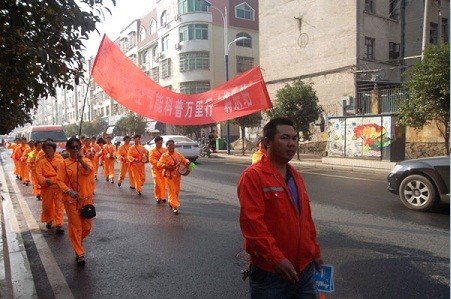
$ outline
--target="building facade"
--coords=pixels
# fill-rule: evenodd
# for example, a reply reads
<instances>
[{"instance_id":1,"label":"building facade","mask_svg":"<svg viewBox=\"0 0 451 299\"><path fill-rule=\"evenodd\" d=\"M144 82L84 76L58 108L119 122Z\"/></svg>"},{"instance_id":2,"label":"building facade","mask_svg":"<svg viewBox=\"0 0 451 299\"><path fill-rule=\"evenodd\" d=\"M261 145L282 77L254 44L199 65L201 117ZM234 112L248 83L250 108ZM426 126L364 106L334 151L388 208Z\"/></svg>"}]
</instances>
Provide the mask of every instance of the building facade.
<instances>
[{"instance_id":1,"label":"building facade","mask_svg":"<svg viewBox=\"0 0 451 299\"><path fill-rule=\"evenodd\" d=\"M271 99L274 101L277 90L298 79L312 83L326 115L332 116L343 115L347 106L357 108L362 97L368 96L376 84L380 88L390 88L401 85L403 71L420 59L423 45L436 44L449 41L449 0L436 1L400 0L385 1L381 0L349 0L337 2L324 0L299 0L295 1L275 0L260 0L259 4L260 22L260 63ZM426 38L423 44L423 24L426 24ZM423 12L427 2L427 14ZM427 22L423 22L425 14Z\"/></svg>"}]
</instances>

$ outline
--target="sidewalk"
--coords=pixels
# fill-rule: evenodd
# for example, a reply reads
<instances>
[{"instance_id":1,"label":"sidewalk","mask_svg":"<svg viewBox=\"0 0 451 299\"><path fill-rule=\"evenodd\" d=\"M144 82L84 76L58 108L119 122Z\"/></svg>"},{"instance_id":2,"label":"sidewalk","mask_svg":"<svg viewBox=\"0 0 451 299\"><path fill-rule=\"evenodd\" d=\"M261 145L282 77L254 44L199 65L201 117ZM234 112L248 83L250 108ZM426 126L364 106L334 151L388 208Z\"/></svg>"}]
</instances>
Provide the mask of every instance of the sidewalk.
<instances>
[{"instance_id":1,"label":"sidewalk","mask_svg":"<svg viewBox=\"0 0 451 299\"><path fill-rule=\"evenodd\" d=\"M325 169L344 170L349 171L371 173L385 173L388 175L393 167L395 166L396 162L383 161L377 160L370 160L346 158L334 157L326 157L310 154L300 154L300 160L297 160L297 155L291 160L291 164ZM253 152L246 151L244 157L241 150L232 150L230 155L227 154L227 150L218 150L217 153L213 153L212 157L230 158L231 159L248 160L250 165Z\"/></svg>"}]
</instances>

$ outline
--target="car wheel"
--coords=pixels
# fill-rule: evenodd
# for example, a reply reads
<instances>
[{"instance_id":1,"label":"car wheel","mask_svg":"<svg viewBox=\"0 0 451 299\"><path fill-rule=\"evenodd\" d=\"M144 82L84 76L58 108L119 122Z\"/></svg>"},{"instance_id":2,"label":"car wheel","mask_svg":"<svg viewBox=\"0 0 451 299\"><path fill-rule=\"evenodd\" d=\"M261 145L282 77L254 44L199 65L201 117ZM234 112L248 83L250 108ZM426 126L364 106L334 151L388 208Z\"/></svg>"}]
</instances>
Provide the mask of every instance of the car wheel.
<instances>
[{"instance_id":1,"label":"car wheel","mask_svg":"<svg viewBox=\"0 0 451 299\"><path fill-rule=\"evenodd\" d=\"M434 207L438 203L438 199L435 188L428 178L420 175L410 175L403 180L400 185L399 190L399 195L402 202L407 208L418 211L426 211Z\"/></svg>"}]
</instances>

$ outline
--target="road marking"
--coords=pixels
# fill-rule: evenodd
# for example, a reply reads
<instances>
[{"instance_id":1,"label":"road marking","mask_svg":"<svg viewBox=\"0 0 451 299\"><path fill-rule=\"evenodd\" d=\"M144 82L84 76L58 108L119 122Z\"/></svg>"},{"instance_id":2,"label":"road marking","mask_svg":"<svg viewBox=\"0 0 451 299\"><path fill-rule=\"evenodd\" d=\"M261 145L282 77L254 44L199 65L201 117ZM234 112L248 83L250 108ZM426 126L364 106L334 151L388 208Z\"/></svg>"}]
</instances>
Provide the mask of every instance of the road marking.
<instances>
[{"instance_id":1,"label":"road marking","mask_svg":"<svg viewBox=\"0 0 451 299\"><path fill-rule=\"evenodd\" d=\"M318 175L323 176L334 177L341 178L358 180L363 181L383 182L385 182L385 180L381 180L373 179L362 178L347 176L339 175L327 174L319 173L311 171L301 171L301 174L306 173Z\"/></svg>"}]
</instances>

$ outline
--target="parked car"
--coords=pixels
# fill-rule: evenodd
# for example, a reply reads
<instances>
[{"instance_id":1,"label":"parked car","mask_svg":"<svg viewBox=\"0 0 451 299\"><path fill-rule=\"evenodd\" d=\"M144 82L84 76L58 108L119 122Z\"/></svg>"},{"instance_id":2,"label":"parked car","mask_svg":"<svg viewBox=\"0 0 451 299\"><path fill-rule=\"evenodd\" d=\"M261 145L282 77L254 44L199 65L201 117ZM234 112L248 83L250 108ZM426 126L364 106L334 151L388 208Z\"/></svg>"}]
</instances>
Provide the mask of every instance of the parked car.
<instances>
[{"instance_id":1,"label":"parked car","mask_svg":"<svg viewBox=\"0 0 451 299\"><path fill-rule=\"evenodd\" d=\"M387 178L388 182L388 191L398 195L401 201L407 208L418 211L426 211L431 209L437 205L441 200L449 203L450 195L450 156L442 156L440 157L432 157L407 160L397 163Z\"/></svg>"},{"instance_id":2,"label":"parked car","mask_svg":"<svg viewBox=\"0 0 451 299\"><path fill-rule=\"evenodd\" d=\"M200 153L200 149L198 143L191 139L185 136L179 135L162 135L163 141L163 147L165 147L166 142L171 139L174 140L175 150L182 154L186 158L193 162L196 161ZM145 148L148 150L155 147L155 143L154 138L145 144Z\"/></svg>"}]
</instances>

